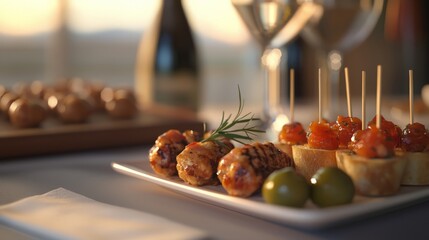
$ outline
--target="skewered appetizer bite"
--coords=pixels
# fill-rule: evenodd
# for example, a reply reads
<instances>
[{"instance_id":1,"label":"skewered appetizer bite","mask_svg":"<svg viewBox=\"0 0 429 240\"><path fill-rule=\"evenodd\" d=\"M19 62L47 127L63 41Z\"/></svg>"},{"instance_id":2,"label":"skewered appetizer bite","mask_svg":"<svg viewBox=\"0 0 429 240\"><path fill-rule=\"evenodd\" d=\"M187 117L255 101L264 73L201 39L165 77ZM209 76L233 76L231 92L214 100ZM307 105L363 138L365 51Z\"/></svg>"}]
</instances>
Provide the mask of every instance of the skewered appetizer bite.
<instances>
[{"instance_id":1,"label":"skewered appetizer bite","mask_svg":"<svg viewBox=\"0 0 429 240\"><path fill-rule=\"evenodd\" d=\"M296 145L292 146L293 157L296 169L300 173L308 180L316 173L316 171L322 167L337 167L335 153L339 145L339 140L337 135L331 124L325 121L320 122L314 121L309 125L308 144L304 145Z\"/></svg>"},{"instance_id":2,"label":"skewered appetizer bite","mask_svg":"<svg viewBox=\"0 0 429 240\"><path fill-rule=\"evenodd\" d=\"M356 188L357 193L368 196L386 196L395 194L399 190L406 165L405 158L395 155L395 149L398 145L397 136L397 126L391 122L384 119L381 115L380 105L381 97L381 66L378 66L377 73L377 93L376 116L369 124L367 129L358 131L353 135L352 151L337 151L337 161L338 167L346 172L352 179Z\"/></svg>"},{"instance_id":3,"label":"skewered appetizer bite","mask_svg":"<svg viewBox=\"0 0 429 240\"><path fill-rule=\"evenodd\" d=\"M406 163L404 158L395 155L394 146L395 146L391 136L387 133L375 127L370 127L359 133L359 138L353 147L353 152L348 152L342 151L337 154L338 167L351 176L359 194L370 196L382 196L393 195L399 190Z\"/></svg>"},{"instance_id":4,"label":"skewered appetizer bite","mask_svg":"<svg viewBox=\"0 0 429 240\"><path fill-rule=\"evenodd\" d=\"M348 149L351 142L351 140L353 136L353 134L362 128L362 122L359 118L355 117L345 117L341 115L339 115L333 127L336 131L338 135L339 146L337 146L341 149Z\"/></svg>"},{"instance_id":5,"label":"skewered appetizer bite","mask_svg":"<svg viewBox=\"0 0 429 240\"><path fill-rule=\"evenodd\" d=\"M337 118L335 123L333 127L337 133L339 142L339 149L348 149L352 138L354 133L359 130L363 129L363 125L362 120L358 118L353 116L352 106L351 102L350 85L348 68L346 66L344 70L345 75L346 95L348 116L347 117L340 115ZM365 100L365 81L366 75L364 71L362 74L362 99ZM365 109L364 104L365 106L364 100L362 103L362 117L365 118Z\"/></svg>"},{"instance_id":6,"label":"skewered appetizer bite","mask_svg":"<svg viewBox=\"0 0 429 240\"><path fill-rule=\"evenodd\" d=\"M414 109L413 84L413 71L409 69L409 124L403 129L401 139L401 149L396 151L397 155L402 155L407 161L407 163L402 181L402 185L429 185L429 132L423 124L414 121Z\"/></svg>"},{"instance_id":7,"label":"skewered appetizer bite","mask_svg":"<svg viewBox=\"0 0 429 240\"><path fill-rule=\"evenodd\" d=\"M407 125L404 129L401 139L402 146L402 151L397 151L397 155L402 155L406 160L407 162L404 175L402 179L402 185L428 185L429 183L429 133L423 124L415 122Z\"/></svg>"},{"instance_id":8,"label":"skewered appetizer bite","mask_svg":"<svg viewBox=\"0 0 429 240\"><path fill-rule=\"evenodd\" d=\"M289 157L293 159L292 146L295 145L302 145L307 144L307 134L301 123L297 122L291 122L293 123L285 124L282 128L282 129L279 134L278 138L278 142L276 145L277 148L286 153Z\"/></svg>"},{"instance_id":9,"label":"skewered appetizer bite","mask_svg":"<svg viewBox=\"0 0 429 240\"><path fill-rule=\"evenodd\" d=\"M322 118L322 111L321 70L319 67L318 74L319 104L318 111L318 120L310 123L307 140L309 144L303 145L296 145L292 146L292 152L295 166L297 171L305 177L308 182L318 169L325 167L336 167L335 153L339 145L338 135L332 125Z\"/></svg>"},{"instance_id":10,"label":"skewered appetizer bite","mask_svg":"<svg viewBox=\"0 0 429 240\"><path fill-rule=\"evenodd\" d=\"M294 121L294 117L295 87L295 74L294 69L290 69L290 123L284 124L278 136L278 142L276 145L280 150L286 153L289 157L293 159L292 146L295 145L302 145L307 144L307 134L301 123Z\"/></svg>"},{"instance_id":11,"label":"skewered appetizer bite","mask_svg":"<svg viewBox=\"0 0 429 240\"><path fill-rule=\"evenodd\" d=\"M416 122L407 125L404 129L402 133L401 140L401 144L402 150L406 151L407 152L425 152L429 150L429 135L428 131L424 125L420 123Z\"/></svg>"},{"instance_id":12,"label":"skewered appetizer bite","mask_svg":"<svg viewBox=\"0 0 429 240\"><path fill-rule=\"evenodd\" d=\"M275 147L273 143L263 143L255 142L255 143L236 148L232 150L220 160L217 174L219 179L222 184L223 188L227 191L229 195L241 197L249 197L261 188L263 183L270 173L281 168L293 166L293 161L286 154Z\"/></svg>"},{"instance_id":13,"label":"skewered appetizer bite","mask_svg":"<svg viewBox=\"0 0 429 240\"><path fill-rule=\"evenodd\" d=\"M390 121L386 119L381 115L380 116L380 130L384 131L387 134L392 138L390 142L393 144L394 148L400 148L402 131L400 127L391 121ZM372 120L368 123L368 126L371 126L376 127L376 116L374 116Z\"/></svg>"}]
</instances>

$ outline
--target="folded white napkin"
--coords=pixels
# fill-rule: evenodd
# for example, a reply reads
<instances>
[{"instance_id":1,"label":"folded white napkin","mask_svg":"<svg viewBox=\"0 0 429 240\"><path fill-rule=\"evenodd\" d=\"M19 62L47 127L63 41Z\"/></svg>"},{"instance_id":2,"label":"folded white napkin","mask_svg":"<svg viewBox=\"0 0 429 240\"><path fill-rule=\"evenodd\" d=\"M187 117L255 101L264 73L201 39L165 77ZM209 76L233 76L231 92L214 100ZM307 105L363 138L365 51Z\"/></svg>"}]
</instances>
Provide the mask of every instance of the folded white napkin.
<instances>
[{"instance_id":1,"label":"folded white napkin","mask_svg":"<svg viewBox=\"0 0 429 240\"><path fill-rule=\"evenodd\" d=\"M204 232L188 227L154 215L133 210L101 203L78 194L62 188L58 188L45 194L33 196L6 205L0 206L0 223L36 237L44 239L169 239L200 239L206 237Z\"/></svg>"}]
</instances>

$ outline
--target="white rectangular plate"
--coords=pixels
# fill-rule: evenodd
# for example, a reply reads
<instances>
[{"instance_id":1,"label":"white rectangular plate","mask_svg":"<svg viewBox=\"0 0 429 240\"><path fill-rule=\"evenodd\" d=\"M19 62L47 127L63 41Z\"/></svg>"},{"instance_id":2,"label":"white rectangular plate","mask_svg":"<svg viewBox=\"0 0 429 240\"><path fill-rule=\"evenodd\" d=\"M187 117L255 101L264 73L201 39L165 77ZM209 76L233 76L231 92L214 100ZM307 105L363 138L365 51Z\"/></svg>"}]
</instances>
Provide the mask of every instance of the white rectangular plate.
<instances>
[{"instance_id":1,"label":"white rectangular plate","mask_svg":"<svg viewBox=\"0 0 429 240\"><path fill-rule=\"evenodd\" d=\"M295 208L271 205L264 203L262 197L258 195L247 198L232 197L228 195L221 185L215 186L194 187L187 184L182 181L177 177L167 178L155 174L151 168L149 162L146 160L144 161L116 162L112 163L112 167L117 172L151 182L175 191L189 195L194 198L219 206L245 214L271 221L296 227L311 229L319 229L346 223L408 206L420 202L425 201L429 199L429 187L401 187L400 192L394 196L373 198L359 196L355 196L353 203L341 206L325 208L318 208L309 200L304 208Z\"/></svg>"}]
</instances>

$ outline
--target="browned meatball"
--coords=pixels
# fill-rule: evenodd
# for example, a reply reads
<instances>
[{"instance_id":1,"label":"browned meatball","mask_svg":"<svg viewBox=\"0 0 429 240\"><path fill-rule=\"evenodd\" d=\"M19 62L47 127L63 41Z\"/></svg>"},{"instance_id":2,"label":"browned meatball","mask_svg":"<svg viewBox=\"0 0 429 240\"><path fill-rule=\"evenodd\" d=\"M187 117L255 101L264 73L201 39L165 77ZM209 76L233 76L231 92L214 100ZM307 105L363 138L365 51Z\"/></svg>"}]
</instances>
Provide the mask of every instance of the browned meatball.
<instances>
[{"instance_id":1,"label":"browned meatball","mask_svg":"<svg viewBox=\"0 0 429 240\"><path fill-rule=\"evenodd\" d=\"M74 94L68 94L68 95L60 99L56 108L59 117L63 122L68 123L83 123L88 119L92 112L91 104L86 100Z\"/></svg>"},{"instance_id":2,"label":"browned meatball","mask_svg":"<svg viewBox=\"0 0 429 240\"><path fill-rule=\"evenodd\" d=\"M12 125L21 128L25 128L36 127L40 125L46 118L47 114L47 110L43 103L37 99L23 98L19 98L11 103L9 110L9 118Z\"/></svg>"},{"instance_id":3,"label":"browned meatball","mask_svg":"<svg viewBox=\"0 0 429 240\"><path fill-rule=\"evenodd\" d=\"M105 108L110 117L114 118L115 119L129 119L134 117L137 113L137 108L135 102L132 101L126 98L118 98L120 99L115 99L107 103L106 104Z\"/></svg>"},{"instance_id":4,"label":"browned meatball","mask_svg":"<svg viewBox=\"0 0 429 240\"><path fill-rule=\"evenodd\" d=\"M172 129L160 135L155 142L155 145L150 149L149 154L149 158L150 164L153 170L158 174L165 176L172 176L177 175L176 164L176 157L185 147L188 143L185 137L180 131Z\"/></svg>"},{"instance_id":5,"label":"browned meatball","mask_svg":"<svg viewBox=\"0 0 429 240\"><path fill-rule=\"evenodd\" d=\"M177 168L179 177L188 184L199 186L206 185L215 185L220 184L216 174L219 160L234 147L231 142L226 140L221 143L213 141L201 142L195 142L188 145L177 157Z\"/></svg>"},{"instance_id":6,"label":"browned meatball","mask_svg":"<svg viewBox=\"0 0 429 240\"><path fill-rule=\"evenodd\" d=\"M15 93L11 92L8 92L4 93L0 100L0 105L1 111L5 114L6 118L10 117L8 116L9 108L13 101L17 100L20 97Z\"/></svg>"},{"instance_id":7,"label":"browned meatball","mask_svg":"<svg viewBox=\"0 0 429 240\"><path fill-rule=\"evenodd\" d=\"M218 166L218 177L224 188L230 195L242 197L248 197L260 189L267 176L275 170L290 166L294 166L292 160L283 152L278 149L271 143L256 143L244 146L239 148L235 148L222 158Z\"/></svg>"}]
</instances>

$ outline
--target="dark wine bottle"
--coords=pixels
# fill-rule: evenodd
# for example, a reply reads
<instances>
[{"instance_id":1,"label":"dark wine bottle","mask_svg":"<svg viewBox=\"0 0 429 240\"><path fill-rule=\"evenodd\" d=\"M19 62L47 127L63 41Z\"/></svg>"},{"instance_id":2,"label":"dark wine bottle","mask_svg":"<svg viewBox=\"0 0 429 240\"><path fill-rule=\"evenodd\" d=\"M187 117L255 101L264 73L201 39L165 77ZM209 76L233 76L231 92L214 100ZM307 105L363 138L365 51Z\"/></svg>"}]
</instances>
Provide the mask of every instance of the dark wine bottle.
<instances>
[{"instance_id":1,"label":"dark wine bottle","mask_svg":"<svg viewBox=\"0 0 429 240\"><path fill-rule=\"evenodd\" d=\"M137 62L136 82L137 94L143 106L156 106L160 105L176 107L197 111L199 100L199 75L197 51L190 26L186 17L181 0L164 0L159 13L152 28L148 32L144 33L140 46Z\"/></svg>"}]
</instances>

